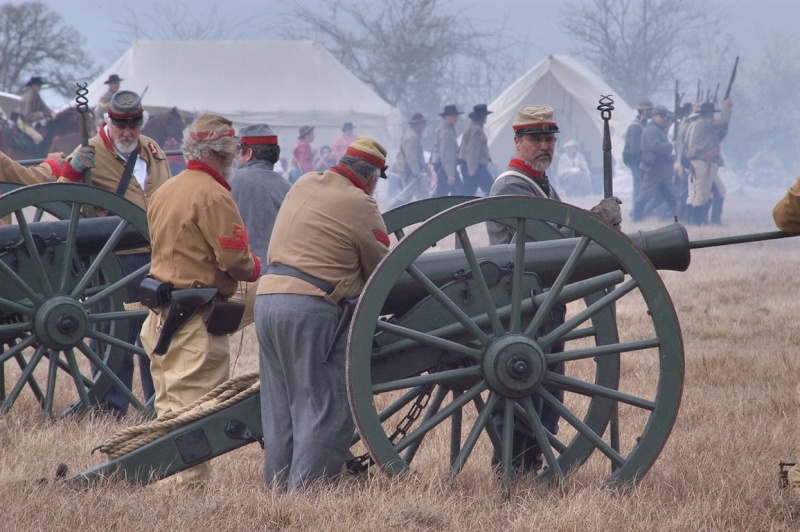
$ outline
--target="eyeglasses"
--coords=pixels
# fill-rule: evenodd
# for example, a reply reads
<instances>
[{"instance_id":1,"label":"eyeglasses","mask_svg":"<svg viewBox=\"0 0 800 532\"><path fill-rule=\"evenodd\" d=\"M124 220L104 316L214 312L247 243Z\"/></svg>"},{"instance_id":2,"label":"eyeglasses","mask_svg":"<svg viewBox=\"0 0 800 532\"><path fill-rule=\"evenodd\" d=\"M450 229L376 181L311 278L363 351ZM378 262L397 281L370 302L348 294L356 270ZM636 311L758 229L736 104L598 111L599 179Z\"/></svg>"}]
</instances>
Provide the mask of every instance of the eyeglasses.
<instances>
[{"instance_id":1,"label":"eyeglasses","mask_svg":"<svg viewBox=\"0 0 800 532\"><path fill-rule=\"evenodd\" d=\"M248 146L244 144L240 143L238 143L236 147L238 152L243 152L247 150L248 148Z\"/></svg>"},{"instance_id":2,"label":"eyeglasses","mask_svg":"<svg viewBox=\"0 0 800 532\"><path fill-rule=\"evenodd\" d=\"M540 144L555 145L557 138L553 135L525 135L524 138L529 139L527 140L533 144Z\"/></svg>"}]
</instances>

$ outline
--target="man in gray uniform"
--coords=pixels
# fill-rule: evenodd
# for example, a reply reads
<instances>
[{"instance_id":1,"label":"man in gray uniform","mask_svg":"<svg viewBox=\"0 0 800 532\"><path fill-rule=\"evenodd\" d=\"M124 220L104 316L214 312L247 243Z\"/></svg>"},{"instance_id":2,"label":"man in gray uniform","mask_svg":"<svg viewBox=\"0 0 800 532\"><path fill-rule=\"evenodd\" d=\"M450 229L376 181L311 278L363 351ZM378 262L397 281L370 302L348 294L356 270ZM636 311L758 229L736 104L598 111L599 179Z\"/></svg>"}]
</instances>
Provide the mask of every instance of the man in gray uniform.
<instances>
[{"instance_id":1,"label":"man in gray uniform","mask_svg":"<svg viewBox=\"0 0 800 532\"><path fill-rule=\"evenodd\" d=\"M457 109L456 105L446 105L443 112L438 115L443 118L442 123L436 132L431 153L431 163L437 176L435 189L432 195L436 196L457 195L461 187L461 181L457 171L458 151L459 147L455 130L455 125L461 112Z\"/></svg>"},{"instance_id":2,"label":"man in gray uniform","mask_svg":"<svg viewBox=\"0 0 800 532\"><path fill-rule=\"evenodd\" d=\"M280 207L291 185L282 175L274 171L274 166L280 156L280 148L277 135L267 124L256 124L241 128L239 132L240 139L237 148L237 169L231 182L231 191L244 223L248 235L251 251L265 264L272 230ZM234 299L245 303L245 309L240 328L253 324L257 282L241 281Z\"/></svg>"},{"instance_id":3,"label":"man in gray uniform","mask_svg":"<svg viewBox=\"0 0 800 532\"><path fill-rule=\"evenodd\" d=\"M642 171L642 182L634 202L632 217L633 221L639 221L652 213L652 208L657 202L653 201L657 196L667 204L667 217L671 219L675 216L677 199L672 179L674 157L673 152L673 145L666 134L671 121L669 110L659 105L654 108L651 119L642 133L640 167Z\"/></svg>"},{"instance_id":4,"label":"man in gray uniform","mask_svg":"<svg viewBox=\"0 0 800 532\"><path fill-rule=\"evenodd\" d=\"M553 108L542 106L523 106L518 110L513 124L516 155L509 163L507 170L498 177L491 189L490 196L518 194L560 200L559 196L551 185L546 172L552 163L558 128L553 116ZM542 454L531 430L524 423L516 422L514 428L512 465L516 474L536 473L542 464ZM618 229L621 223L620 200L613 196L603 200L590 210ZM545 429L554 435L558 432L559 414L535 394L533 398ZM486 222L491 245L511 243L515 235L514 230L498 222ZM550 317L539 332L543 336L565 322L566 305L553 307ZM492 414L492 421L499 433L503 434L504 412L500 406ZM547 367L551 371L564 375L565 364L560 362ZM546 387L556 398L563 401L563 389ZM559 232L565 237L577 236L568 227L558 227ZM550 346L550 352L562 352L564 347L563 341ZM501 460L497 449L492 464L498 466Z\"/></svg>"}]
</instances>

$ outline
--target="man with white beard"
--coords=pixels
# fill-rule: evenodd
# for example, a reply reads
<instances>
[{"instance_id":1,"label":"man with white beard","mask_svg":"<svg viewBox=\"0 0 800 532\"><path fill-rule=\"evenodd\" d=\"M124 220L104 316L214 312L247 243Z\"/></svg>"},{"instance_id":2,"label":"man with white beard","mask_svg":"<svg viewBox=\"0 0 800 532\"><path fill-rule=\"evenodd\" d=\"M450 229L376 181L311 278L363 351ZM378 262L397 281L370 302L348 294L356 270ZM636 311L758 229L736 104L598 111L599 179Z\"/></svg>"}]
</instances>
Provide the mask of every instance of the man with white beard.
<instances>
[{"instance_id":1,"label":"man with white beard","mask_svg":"<svg viewBox=\"0 0 800 532\"><path fill-rule=\"evenodd\" d=\"M141 208L147 210L150 196L171 177L170 167L163 151L154 140L141 134L143 119L143 110L140 96L133 91L123 90L115 93L109 102L106 121L100 128L98 134L91 138L88 146L77 148L67 159L58 182L83 183L85 171L90 170L92 185L123 196ZM149 249L145 248L117 254L124 275L136 271L150 261ZM102 398L103 406L118 417L125 416L129 403L125 396L112 386L106 396ZM144 396L147 400L153 395L154 389L147 357L139 356L138 361ZM134 355L127 352L116 374L127 387L131 388L133 377ZM133 344L137 343L143 319L131 319L128 343ZM139 301L139 279L129 284L128 291L129 303ZM98 346L92 342L93 349Z\"/></svg>"},{"instance_id":2,"label":"man with white beard","mask_svg":"<svg viewBox=\"0 0 800 532\"><path fill-rule=\"evenodd\" d=\"M561 201L546 173L552 162L559 129L550 106L522 106L517 112L513 125L516 156L509 163L507 170L498 177L491 188L490 196L509 195L526 195ZM515 418L512 451L512 467L515 475L534 474L543 466L542 452L530 428L523 420ZM620 200L614 196L603 200L590 210L619 230L621 222ZM539 413L543 427L551 434L557 435L560 415L556 411L537 394L533 394L531 398ZM491 245L508 244L515 240L515 228L494 221L486 223ZM566 305L556 305L538 332L539 337L546 335L565 321ZM499 434L503 435L504 413L501 405L492 412L491 419ZM565 366L563 361L548 366L548 371L564 375ZM565 346L562 340L550 346L545 354L562 352ZM545 389L559 400L563 401L563 390L545 385ZM572 229L560 226L553 227L565 237L577 236ZM491 463L496 468L500 466L500 450L496 449Z\"/></svg>"},{"instance_id":3,"label":"man with white beard","mask_svg":"<svg viewBox=\"0 0 800 532\"><path fill-rule=\"evenodd\" d=\"M154 403L158 419L186 407L228 379L230 374L229 334L238 328L245 305L227 301L237 290L239 281L255 282L260 274L260 260L250 249L246 229L231 192L230 182L238 143L231 121L218 115L202 114L183 133L182 151L188 168L163 185L151 198L147 214L152 250L149 285L155 284L158 289L149 292L159 296L148 300L146 287L143 283L143 302L151 309L141 331L142 343L150 359L156 394ZM210 463L204 462L176 475L178 485L190 487L204 487L210 475ZM192 297L193 301L186 302L185 297Z\"/></svg>"}]
</instances>

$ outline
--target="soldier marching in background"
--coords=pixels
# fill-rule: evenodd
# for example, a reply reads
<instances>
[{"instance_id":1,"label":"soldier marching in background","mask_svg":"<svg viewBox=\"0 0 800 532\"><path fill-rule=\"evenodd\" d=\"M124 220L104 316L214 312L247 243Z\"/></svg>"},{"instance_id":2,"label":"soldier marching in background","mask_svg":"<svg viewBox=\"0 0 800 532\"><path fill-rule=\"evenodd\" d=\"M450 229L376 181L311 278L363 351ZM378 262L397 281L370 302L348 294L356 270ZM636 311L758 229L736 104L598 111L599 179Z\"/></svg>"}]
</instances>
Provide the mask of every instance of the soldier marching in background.
<instances>
[{"instance_id":1,"label":"soldier marching in background","mask_svg":"<svg viewBox=\"0 0 800 532\"><path fill-rule=\"evenodd\" d=\"M438 115L442 117L442 122L435 134L430 161L434 168L436 183L432 196L440 196L455 195L459 193L462 183L457 171L458 151L459 147L455 130L455 125L458 120L458 115L462 114L455 105L446 105L443 112Z\"/></svg>"},{"instance_id":2,"label":"soldier marching in background","mask_svg":"<svg viewBox=\"0 0 800 532\"><path fill-rule=\"evenodd\" d=\"M468 115L472 122L463 133L458 156L461 175L463 183L462 194L470 196L477 194L478 187L482 190L484 195L488 195L494 181L495 176L491 174L488 168L490 160L487 138L483 128L489 115L493 112L488 110L486 104L479 104L474 106L473 111Z\"/></svg>"}]
</instances>

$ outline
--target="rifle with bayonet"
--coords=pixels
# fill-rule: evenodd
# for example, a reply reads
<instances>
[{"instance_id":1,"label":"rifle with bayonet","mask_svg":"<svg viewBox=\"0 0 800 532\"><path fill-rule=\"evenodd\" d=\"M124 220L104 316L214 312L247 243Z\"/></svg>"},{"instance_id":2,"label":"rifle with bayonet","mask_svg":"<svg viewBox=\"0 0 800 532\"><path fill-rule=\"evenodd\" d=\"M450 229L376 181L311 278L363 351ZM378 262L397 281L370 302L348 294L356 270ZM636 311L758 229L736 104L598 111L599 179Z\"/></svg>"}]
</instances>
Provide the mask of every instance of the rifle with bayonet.
<instances>
[{"instance_id":1,"label":"rifle with bayonet","mask_svg":"<svg viewBox=\"0 0 800 532\"><path fill-rule=\"evenodd\" d=\"M734 81L736 77L739 58L737 55L735 62L727 88L725 93L724 100L729 99L731 91Z\"/></svg>"}]
</instances>

